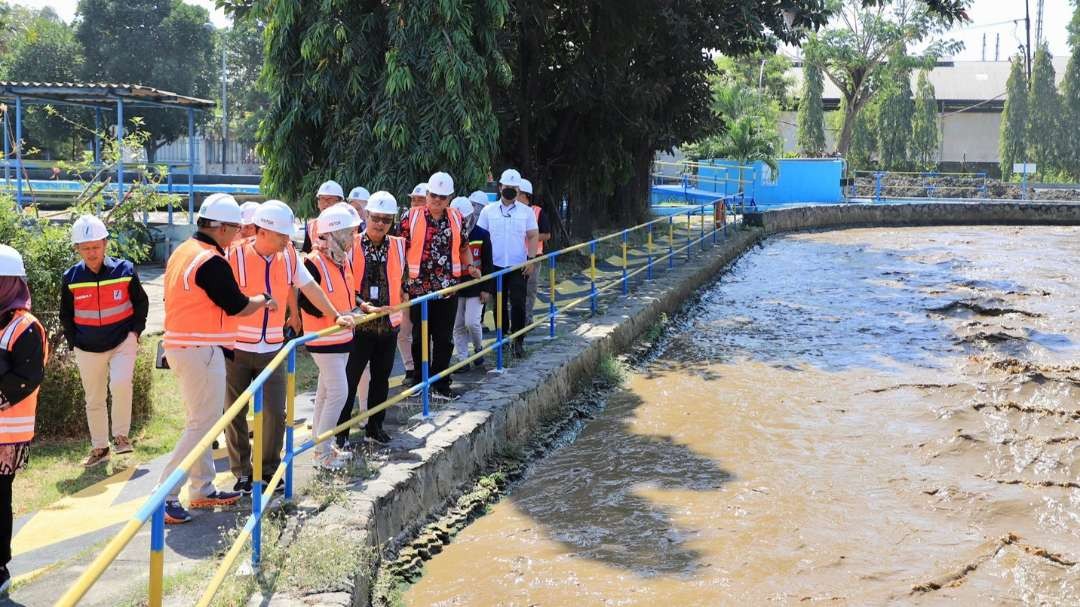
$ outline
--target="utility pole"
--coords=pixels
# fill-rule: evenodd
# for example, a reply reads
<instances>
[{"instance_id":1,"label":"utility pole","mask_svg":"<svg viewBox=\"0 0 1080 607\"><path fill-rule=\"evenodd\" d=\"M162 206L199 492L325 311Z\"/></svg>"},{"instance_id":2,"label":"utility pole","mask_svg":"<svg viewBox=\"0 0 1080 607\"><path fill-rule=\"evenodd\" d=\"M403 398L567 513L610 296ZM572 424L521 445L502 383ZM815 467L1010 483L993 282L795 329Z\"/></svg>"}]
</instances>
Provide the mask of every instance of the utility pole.
<instances>
[{"instance_id":1,"label":"utility pole","mask_svg":"<svg viewBox=\"0 0 1080 607\"><path fill-rule=\"evenodd\" d=\"M221 154L221 160L222 174L227 173L226 164L227 138L228 132L227 89L227 85L226 42L225 37L227 34L221 37L222 43L221 66L221 93L222 115L221 129L222 131Z\"/></svg>"},{"instance_id":2,"label":"utility pole","mask_svg":"<svg viewBox=\"0 0 1080 607\"><path fill-rule=\"evenodd\" d=\"M982 35L981 61L986 62L986 35L985 31Z\"/></svg>"},{"instance_id":3,"label":"utility pole","mask_svg":"<svg viewBox=\"0 0 1080 607\"><path fill-rule=\"evenodd\" d=\"M1030 91L1031 83L1032 59L1031 46L1031 31L1030 8L1030 0L1025 0L1025 29L1026 35L1025 52L1025 56L1027 83L1028 90Z\"/></svg>"},{"instance_id":4,"label":"utility pole","mask_svg":"<svg viewBox=\"0 0 1080 607\"><path fill-rule=\"evenodd\" d=\"M995 62L999 61L1000 43L1000 33L997 33L996 36L995 48L994 59Z\"/></svg>"}]
</instances>

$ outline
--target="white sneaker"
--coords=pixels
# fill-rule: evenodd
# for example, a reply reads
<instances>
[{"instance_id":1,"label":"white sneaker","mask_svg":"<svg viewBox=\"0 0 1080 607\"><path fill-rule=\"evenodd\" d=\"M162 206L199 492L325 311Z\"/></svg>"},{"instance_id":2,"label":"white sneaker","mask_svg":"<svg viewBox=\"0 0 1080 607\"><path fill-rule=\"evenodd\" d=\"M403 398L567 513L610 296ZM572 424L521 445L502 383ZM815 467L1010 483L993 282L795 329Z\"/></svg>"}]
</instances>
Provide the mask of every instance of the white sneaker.
<instances>
[{"instance_id":1,"label":"white sneaker","mask_svg":"<svg viewBox=\"0 0 1080 607\"><path fill-rule=\"evenodd\" d=\"M332 452L328 454L317 456L316 461L316 467L322 470L332 472L341 471L345 466L345 461Z\"/></svg>"},{"instance_id":2,"label":"white sneaker","mask_svg":"<svg viewBox=\"0 0 1080 607\"><path fill-rule=\"evenodd\" d=\"M345 448L339 448L335 445L332 445L332 451L334 456L342 460L347 461L352 459L354 455L352 451L346 446Z\"/></svg>"}]
</instances>

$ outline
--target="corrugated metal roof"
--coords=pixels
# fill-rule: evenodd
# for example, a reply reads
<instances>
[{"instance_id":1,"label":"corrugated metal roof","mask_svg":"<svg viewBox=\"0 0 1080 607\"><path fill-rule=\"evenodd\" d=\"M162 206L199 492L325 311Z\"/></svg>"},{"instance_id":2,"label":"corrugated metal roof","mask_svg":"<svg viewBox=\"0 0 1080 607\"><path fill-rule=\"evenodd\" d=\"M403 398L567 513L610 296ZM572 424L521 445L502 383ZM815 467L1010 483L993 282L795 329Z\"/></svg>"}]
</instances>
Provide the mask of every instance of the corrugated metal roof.
<instances>
[{"instance_id":1,"label":"corrugated metal roof","mask_svg":"<svg viewBox=\"0 0 1080 607\"><path fill-rule=\"evenodd\" d=\"M15 96L24 96L36 101L49 101L59 103L77 103L113 106L119 98L134 105L161 105L187 108L206 109L211 108L215 105L212 101L183 95L138 84L117 83L31 82L0 81L0 98L12 100Z\"/></svg>"},{"instance_id":2,"label":"corrugated metal roof","mask_svg":"<svg viewBox=\"0 0 1080 607\"><path fill-rule=\"evenodd\" d=\"M1003 100L1010 68L1010 61L956 61L937 65L929 74L929 79L935 90L935 97L940 102L960 101L965 102L976 102L997 99ZM826 76L823 91L823 100L836 102L841 98L838 89ZM1061 81L1068 61L1068 57L1054 57L1053 61L1057 82ZM795 85L794 91L798 94L802 86L802 67L796 67L789 70L789 75ZM914 93L918 75L916 71L912 76L912 89Z\"/></svg>"}]
</instances>

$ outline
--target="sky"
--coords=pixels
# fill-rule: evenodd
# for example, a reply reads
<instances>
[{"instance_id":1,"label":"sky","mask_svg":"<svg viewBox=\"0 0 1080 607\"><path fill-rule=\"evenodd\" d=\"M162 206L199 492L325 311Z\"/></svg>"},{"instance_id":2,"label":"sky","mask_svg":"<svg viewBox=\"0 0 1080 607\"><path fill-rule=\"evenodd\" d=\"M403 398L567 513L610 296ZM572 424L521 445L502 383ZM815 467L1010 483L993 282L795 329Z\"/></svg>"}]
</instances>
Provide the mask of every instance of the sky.
<instances>
[{"instance_id":1,"label":"sky","mask_svg":"<svg viewBox=\"0 0 1080 607\"><path fill-rule=\"evenodd\" d=\"M960 60L981 60L983 51L983 33L986 38L986 60L993 60L995 45L1000 34L1000 59L1005 60L1011 55L1017 52L1024 39L1024 0L973 0L968 12L972 22L955 28L948 37L964 42L965 48L953 58ZM1054 55L1063 56L1068 54L1066 27L1071 18L1072 8L1070 0L1044 0L1044 35ZM64 19L70 21L74 16L78 0L9 0L15 3L37 8L50 6ZM229 21L224 12L214 8L214 0L184 0L185 2L207 8L215 25L221 27L228 25ZM1032 37L1035 38L1036 8L1039 0L1029 0L1032 13Z\"/></svg>"}]
</instances>

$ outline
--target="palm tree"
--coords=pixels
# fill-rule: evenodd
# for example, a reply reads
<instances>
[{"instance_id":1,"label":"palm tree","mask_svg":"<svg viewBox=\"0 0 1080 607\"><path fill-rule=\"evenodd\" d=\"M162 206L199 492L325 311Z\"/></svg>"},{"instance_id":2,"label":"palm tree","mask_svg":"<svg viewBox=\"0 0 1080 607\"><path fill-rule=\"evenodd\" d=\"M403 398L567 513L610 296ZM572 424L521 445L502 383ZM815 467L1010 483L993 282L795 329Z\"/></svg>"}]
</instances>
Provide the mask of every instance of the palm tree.
<instances>
[{"instance_id":1,"label":"palm tree","mask_svg":"<svg viewBox=\"0 0 1080 607\"><path fill-rule=\"evenodd\" d=\"M743 192L743 171L745 166L752 162L761 161L774 171L778 170L776 159L778 149L776 136L760 128L756 117L750 114L743 114L731 120L725 120L726 129L721 139L720 147L723 157L739 161L739 191Z\"/></svg>"}]
</instances>

